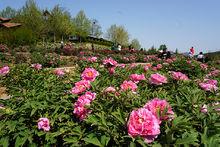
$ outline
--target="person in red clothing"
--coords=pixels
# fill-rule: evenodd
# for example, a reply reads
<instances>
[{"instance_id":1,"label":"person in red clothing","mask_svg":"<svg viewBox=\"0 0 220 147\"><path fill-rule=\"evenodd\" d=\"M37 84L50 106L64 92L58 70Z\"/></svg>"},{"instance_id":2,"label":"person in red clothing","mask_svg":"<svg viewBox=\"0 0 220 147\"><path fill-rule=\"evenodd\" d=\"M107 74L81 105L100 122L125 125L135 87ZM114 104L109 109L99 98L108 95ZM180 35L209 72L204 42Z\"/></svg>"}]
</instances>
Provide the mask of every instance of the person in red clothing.
<instances>
[{"instance_id":1,"label":"person in red clothing","mask_svg":"<svg viewBox=\"0 0 220 147\"><path fill-rule=\"evenodd\" d=\"M193 56L195 52L194 47L192 47L190 48L190 52Z\"/></svg>"},{"instance_id":2,"label":"person in red clothing","mask_svg":"<svg viewBox=\"0 0 220 147\"><path fill-rule=\"evenodd\" d=\"M193 47L191 47L189 53L189 57L192 58L193 58L195 52Z\"/></svg>"}]
</instances>

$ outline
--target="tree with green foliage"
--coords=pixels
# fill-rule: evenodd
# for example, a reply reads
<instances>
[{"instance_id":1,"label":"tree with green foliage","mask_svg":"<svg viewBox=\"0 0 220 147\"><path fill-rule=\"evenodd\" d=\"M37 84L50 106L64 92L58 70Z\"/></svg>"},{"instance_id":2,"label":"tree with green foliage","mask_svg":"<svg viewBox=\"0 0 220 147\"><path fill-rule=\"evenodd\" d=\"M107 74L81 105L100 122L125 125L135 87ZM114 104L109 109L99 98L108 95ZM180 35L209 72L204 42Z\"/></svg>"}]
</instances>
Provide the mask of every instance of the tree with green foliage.
<instances>
[{"instance_id":1,"label":"tree with green foliage","mask_svg":"<svg viewBox=\"0 0 220 147\"><path fill-rule=\"evenodd\" d=\"M134 48L139 50L141 47L140 43L139 43L138 39L133 39L131 42L131 46Z\"/></svg>"},{"instance_id":2,"label":"tree with green foliage","mask_svg":"<svg viewBox=\"0 0 220 147\"><path fill-rule=\"evenodd\" d=\"M161 44L158 50L167 50L167 48L165 44L162 45Z\"/></svg>"},{"instance_id":3,"label":"tree with green foliage","mask_svg":"<svg viewBox=\"0 0 220 147\"><path fill-rule=\"evenodd\" d=\"M179 52L177 48L176 47L175 54L178 54Z\"/></svg>"},{"instance_id":4,"label":"tree with green foliage","mask_svg":"<svg viewBox=\"0 0 220 147\"><path fill-rule=\"evenodd\" d=\"M17 18L16 16L16 21L21 22L23 26L27 28L28 29L32 30L34 34L38 37L40 37L43 32L44 25L44 21L42 16L42 12L38 6L36 4L34 0L28 0L25 5L19 12Z\"/></svg>"},{"instance_id":5,"label":"tree with green foliage","mask_svg":"<svg viewBox=\"0 0 220 147\"><path fill-rule=\"evenodd\" d=\"M107 38L113 42L116 43L118 43L124 46L127 46L129 41L129 35L127 31L124 27L125 26L118 26L114 24L115 25L111 25L109 29L107 31Z\"/></svg>"},{"instance_id":6,"label":"tree with green foliage","mask_svg":"<svg viewBox=\"0 0 220 147\"><path fill-rule=\"evenodd\" d=\"M147 50L147 53L150 54L157 54L157 49L153 46Z\"/></svg>"},{"instance_id":7,"label":"tree with green foliage","mask_svg":"<svg viewBox=\"0 0 220 147\"><path fill-rule=\"evenodd\" d=\"M50 34L53 34L54 38L54 42L55 41L55 37L61 38L66 37L72 34L74 30L73 23L71 21L71 16L68 12L63 9L58 5L56 5L52 10L48 18L48 20L44 20L47 22L45 27L48 28Z\"/></svg>"},{"instance_id":8,"label":"tree with green foliage","mask_svg":"<svg viewBox=\"0 0 220 147\"><path fill-rule=\"evenodd\" d=\"M86 16L83 10L79 11L79 12L73 20L73 25L75 29L74 30L74 34L79 37L82 38L80 37L85 37L89 35L90 34L91 26L91 22Z\"/></svg>"},{"instance_id":9,"label":"tree with green foliage","mask_svg":"<svg viewBox=\"0 0 220 147\"><path fill-rule=\"evenodd\" d=\"M12 18L16 17L17 13L18 12L14 9L8 6L9 7L7 7L1 11L0 12L0 17L11 18Z\"/></svg>"},{"instance_id":10,"label":"tree with green foliage","mask_svg":"<svg viewBox=\"0 0 220 147\"><path fill-rule=\"evenodd\" d=\"M94 37L99 38L102 34L101 26L100 25L98 21L99 20L93 19L91 21L92 25L91 26L91 35Z\"/></svg>"}]
</instances>

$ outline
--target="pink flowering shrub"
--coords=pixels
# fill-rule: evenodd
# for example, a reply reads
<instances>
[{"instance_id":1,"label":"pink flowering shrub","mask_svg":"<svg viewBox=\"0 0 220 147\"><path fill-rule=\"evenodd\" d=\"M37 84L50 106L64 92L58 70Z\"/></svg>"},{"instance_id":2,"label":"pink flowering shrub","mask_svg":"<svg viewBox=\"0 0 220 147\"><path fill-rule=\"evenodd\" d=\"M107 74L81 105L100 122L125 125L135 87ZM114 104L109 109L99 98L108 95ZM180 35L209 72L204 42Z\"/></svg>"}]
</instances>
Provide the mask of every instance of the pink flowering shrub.
<instances>
[{"instance_id":1,"label":"pink flowering shrub","mask_svg":"<svg viewBox=\"0 0 220 147\"><path fill-rule=\"evenodd\" d=\"M41 129L45 131L49 131L50 130L50 126L49 119L47 118L39 118L38 123L38 129L41 130Z\"/></svg>"},{"instance_id":2,"label":"pink flowering shrub","mask_svg":"<svg viewBox=\"0 0 220 147\"><path fill-rule=\"evenodd\" d=\"M120 86L121 90L124 91L130 90L134 92L137 90L137 86L134 82L130 81L124 81Z\"/></svg>"},{"instance_id":3,"label":"pink flowering shrub","mask_svg":"<svg viewBox=\"0 0 220 147\"><path fill-rule=\"evenodd\" d=\"M3 66L5 67L0 68L0 75L3 76L4 76L9 73L10 69L8 66Z\"/></svg>"},{"instance_id":4,"label":"pink flowering shrub","mask_svg":"<svg viewBox=\"0 0 220 147\"><path fill-rule=\"evenodd\" d=\"M189 78L184 74L180 72L176 72L172 71L171 74L173 79L176 80L184 80L182 81L186 80L189 80Z\"/></svg>"},{"instance_id":5,"label":"pink flowering shrub","mask_svg":"<svg viewBox=\"0 0 220 147\"><path fill-rule=\"evenodd\" d=\"M75 86L71 89L71 93L74 94L80 94L84 92L91 87L90 83L91 82L86 80L82 80L80 81L75 83Z\"/></svg>"},{"instance_id":6,"label":"pink flowering shrub","mask_svg":"<svg viewBox=\"0 0 220 147\"><path fill-rule=\"evenodd\" d=\"M140 109L134 110L132 111L129 118L127 125L128 129L128 134L133 137L141 136L145 141L146 143L150 143L154 141L154 140L160 133L160 128L158 120L152 113L152 112L147 109L143 108L138 108Z\"/></svg>"},{"instance_id":7,"label":"pink flowering shrub","mask_svg":"<svg viewBox=\"0 0 220 147\"><path fill-rule=\"evenodd\" d=\"M150 84L157 85L161 85L165 83L167 83L167 78L164 76L158 73L154 74L152 74L149 79Z\"/></svg>"},{"instance_id":8,"label":"pink flowering shrub","mask_svg":"<svg viewBox=\"0 0 220 147\"><path fill-rule=\"evenodd\" d=\"M97 76L99 76L99 72L97 71L93 68L84 68L86 69L82 72L81 76L83 80L92 81L94 81Z\"/></svg>"},{"instance_id":9,"label":"pink flowering shrub","mask_svg":"<svg viewBox=\"0 0 220 147\"><path fill-rule=\"evenodd\" d=\"M139 74L141 75L137 74L132 74L131 73L130 78L134 83L140 83L138 82L146 79L144 75L145 74Z\"/></svg>"},{"instance_id":10,"label":"pink flowering shrub","mask_svg":"<svg viewBox=\"0 0 220 147\"><path fill-rule=\"evenodd\" d=\"M159 122L160 123L162 122L160 121L167 120L172 120L174 117L174 112L173 112L171 107L167 101L166 100L162 100L157 98L154 98L154 99L148 102L144 105L144 109L145 108L152 112L153 115L155 115Z\"/></svg>"},{"instance_id":11,"label":"pink flowering shrub","mask_svg":"<svg viewBox=\"0 0 220 147\"><path fill-rule=\"evenodd\" d=\"M88 56L96 56L96 51L87 53L83 48L85 61L77 61L78 66L73 74L67 74L58 80L54 73L54 69L49 68L47 69L36 71L28 65L24 64L18 64L10 66L10 74L0 78L0 92L4 94L0 98L0 124L1 128L0 137L1 142L9 146L29 146L33 145L40 146L113 146L111 147L123 146L206 146L219 144L219 122L220 118L219 101L219 91L211 92L204 92L198 84L203 83L218 86L220 80L218 74L214 77L205 77L206 74L213 71L212 65L205 71L200 68L200 64L192 59L190 66L186 62L186 58L181 58L182 55L177 55L177 60L172 62L167 66L164 65L164 60L157 61L156 56L152 57L149 62L148 70L145 72L142 65L147 64L137 64L136 61L143 61L136 55L126 55L126 52L114 54L113 52L106 50L106 55L111 56L120 63L124 56L128 58L130 62L135 59L134 63L138 65L134 68L129 68L130 63L123 68L119 66L105 65L99 62L107 56L97 56L99 60L97 63L87 62ZM188 76L192 79L187 82L168 82L165 75L168 75L169 71L180 71ZM98 69L99 73L98 77L89 76L89 81L81 76L87 67ZM159 76L152 71L151 65L163 64L164 68L160 72ZM150 80L139 82L138 87L135 81L141 80L135 75L132 79L132 73L139 73L138 76L144 74L145 78ZM117 71L110 76L108 69L112 68ZM43 116L50 116L50 120L46 120L38 119ZM166 100L159 99L153 97L166 97ZM140 56L146 57L143 51ZM153 86L147 83L149 83L162 86ZM208 109L202 108L205 103ZM4 100L6 93L9 98Z\"/></svg>"}]
</instances>

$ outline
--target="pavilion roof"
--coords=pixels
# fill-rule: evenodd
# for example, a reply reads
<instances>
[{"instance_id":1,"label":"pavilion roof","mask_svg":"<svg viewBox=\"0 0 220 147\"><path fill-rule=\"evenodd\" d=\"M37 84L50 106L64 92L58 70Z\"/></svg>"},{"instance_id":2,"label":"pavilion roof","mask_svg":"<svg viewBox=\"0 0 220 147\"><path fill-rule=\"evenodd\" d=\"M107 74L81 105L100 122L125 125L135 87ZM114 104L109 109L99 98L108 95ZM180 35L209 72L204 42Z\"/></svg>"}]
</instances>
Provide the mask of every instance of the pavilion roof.
<instances>
[{"instance_id":1,"label":"pavilion roof","mask_svg":"<svg viewBox=\"0 0 220 147\"><path fill-rule=\"evenodd\" d=\"M8 18L0 17L0 21L5 22L7 22L11 20L11 18Z\"/></svg>"},{"instance_id":2,"label":"pavilion roof","mask_svg":"<svg viewBox=\"0 0 220 147\"><path fill-rule=\"evenodd\" d=\"M0 25L7 28L18 27L16 26L21 26L21 24L19 23L15 23L5 22L7 23L3 23Z\"/></svg>"}]
</instances>

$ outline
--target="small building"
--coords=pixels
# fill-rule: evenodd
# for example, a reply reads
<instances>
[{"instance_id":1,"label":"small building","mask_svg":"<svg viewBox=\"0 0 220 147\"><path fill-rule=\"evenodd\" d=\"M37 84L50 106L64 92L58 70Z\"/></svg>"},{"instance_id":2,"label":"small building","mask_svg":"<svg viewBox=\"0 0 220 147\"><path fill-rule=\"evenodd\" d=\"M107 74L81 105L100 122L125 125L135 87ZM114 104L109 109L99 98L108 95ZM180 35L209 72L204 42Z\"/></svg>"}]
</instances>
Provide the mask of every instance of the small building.
<instances>
[{"instance_id":1,"label":"small building","mask_svg":"<svg viewBox=\"0 0 220 147\"><path fill-rule=\"evenodd\" d=\"M8 28L6 29L11 28L13 28L21 26L21 25L22 24L18 23L9 22L13 19L9 18L0 17L0 28Z\"/></svg>"}]
</instances>

